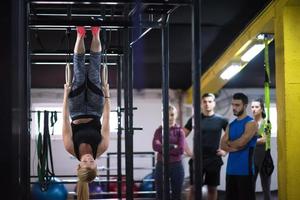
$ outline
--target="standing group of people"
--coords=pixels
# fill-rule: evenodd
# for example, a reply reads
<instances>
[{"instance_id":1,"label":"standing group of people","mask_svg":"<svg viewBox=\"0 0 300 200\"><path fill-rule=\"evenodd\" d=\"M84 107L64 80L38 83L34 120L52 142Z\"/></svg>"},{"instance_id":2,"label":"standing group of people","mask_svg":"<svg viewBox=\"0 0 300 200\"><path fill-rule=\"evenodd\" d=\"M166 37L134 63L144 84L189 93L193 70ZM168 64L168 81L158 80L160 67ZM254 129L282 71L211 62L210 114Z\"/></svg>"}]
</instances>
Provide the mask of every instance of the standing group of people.
<instances>
[{"instance_id":1,"label":"standing group of people","mask_svg":"<svg viewBox=\"0 0 300 200\"><path fill-rule=\"evenodd\" d=\"M235 93L232 97L232 108L233 114L236 118L229 123L227 119L216 113L214 110L216 104L214 94L210 93L205 93L201 99L201 121L202 145L203 153L202 157L203 165L203 185L207 185L207 199L212 200L218 200L218 194L217 188L220 183L220 174L223 163L222 157L228 154L226 173L226 200L255 200L255 185L258 174L260 174L261 182L265 200L270 200L271 196L270 189L271 177L265 174L261 169L265 151L265 146L266 136L264 132L265 117L264 102L260 99L256 99L251 102L251 110L254 117L247 116L248 97L242 93ZM193 129L193 116L189 119L183 128L176 124L177 111L173 105L169 105L169 123L170 131L169 136L170 144L170 148L169 152L170 156L169 163L171 192L172 200L177 200L183 198L181 193L184 180L184 170L182 160L184 152L190 157L189 163L190 181L190 187L188 199L194 199L193 195L195 189L193 185L193 153L186 143L185 139ZM153 148L158 154L155 174L157 199L162 200L162 168L163 164L162 149L162 127L160 126L155 132L153 140Z\"/></svg>"},{"instance_id":2,"label":"standing group of people","mask_svg":"<svg viewBox=\"0 0 300 200\"><path fill-rule=\"evenodd\" d=\"M201 116L202 122L201 126L203 155L203 183L208 187L208 199L217 200L217 187L220 183L220 171L223 164L222 157L229 153L226 174L226 200L255 200L255 182L259 172L266 200L270 199L270 177L260 171L264 154L265 135L264 130L264 103L260 100L254 100L251 105L254 119L246 114L246 110L248 103L248 97L242 93L233 94L232 105L233 113L237 118L228 124L227 119L215 113L215 96L210 93L202 95L201 104ZM64 87L63 112L63 140L66 151L75 156L79 161L77 169L78 180L77 187L77 199L86 200L90 197L88 185L97 175L97 168L95 159L104 153L108 148L110 132L109 124L110 112L110 98L109 85L101 80L100 76L101 62L101 54L100 27L91 27L92 39L90 49L89 65L85 66L85 45L84 40L86 33L85 27L77 27L77 37L74 49L74 73L71 85L66 83ZM193 155L187 144L185 139L193 129L192 116L183 129L176 123L177 113L175 106L169 105L169 125L170 157L169 161L171 192L173 200L181 199L181 193L184 180L184 170L182 159L184 152L191 157L189 162L190 174L190 190L189 199L193 199ZM162 179L163 173L162 140L162 125L155 131L152 144L154 151L158 153L155 174L157 199L162 199Z\"/></svg>"}]
</instances>

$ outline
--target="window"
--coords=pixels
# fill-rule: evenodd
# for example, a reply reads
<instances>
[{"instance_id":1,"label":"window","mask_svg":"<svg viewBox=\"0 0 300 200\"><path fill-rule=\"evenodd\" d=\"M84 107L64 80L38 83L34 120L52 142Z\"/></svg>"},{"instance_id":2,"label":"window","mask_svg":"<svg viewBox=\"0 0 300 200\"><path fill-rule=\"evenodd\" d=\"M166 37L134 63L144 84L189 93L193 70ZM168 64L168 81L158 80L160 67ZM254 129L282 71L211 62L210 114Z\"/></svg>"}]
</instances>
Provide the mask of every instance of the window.
<instances>
[{"instance_id":1,"label":"window","mask_svg":"<svg viewBox=\"0 0 300 200\"><path fill-rule=\"evenodd\" d=\"M271 104L270 107L270 115L271 127L272 125L271 130L271 137L277 137L277 111L276 104Z\"/></svg>"},{"instance_id":2,"label":"window","mask_svg":"<svg viewBox=\"0 0 300 200\"><path fill-rule=\"evenodd\" d=\"M60 107L50 106L36 106L35 108L34 106L31 112L31 134L32 138L36 138L37 137L39 132L44 133L44 110L49 111L48 121L49 127L49 131L52 138L57 138L57 139L61 138L62 132L62 116L61 109ZM57 121L51 120L51 115L55 116L54 115L54 111L56 111L56 117ZM40 127L39 129L38 122L38 111L42 111L40 113ZM53 121L53 124L51 124L51 121Z\"/></svg>"},{"instance_id":3,"label":"window","mask_svg":"<svg viewBox=\"0 0 300 200\"><path fill-rule=\"evenodd\" d=\"M110 132L112 133L116 133L118 129L118 117L117 112L110 112Z\"/></svg>"}]
</instances>

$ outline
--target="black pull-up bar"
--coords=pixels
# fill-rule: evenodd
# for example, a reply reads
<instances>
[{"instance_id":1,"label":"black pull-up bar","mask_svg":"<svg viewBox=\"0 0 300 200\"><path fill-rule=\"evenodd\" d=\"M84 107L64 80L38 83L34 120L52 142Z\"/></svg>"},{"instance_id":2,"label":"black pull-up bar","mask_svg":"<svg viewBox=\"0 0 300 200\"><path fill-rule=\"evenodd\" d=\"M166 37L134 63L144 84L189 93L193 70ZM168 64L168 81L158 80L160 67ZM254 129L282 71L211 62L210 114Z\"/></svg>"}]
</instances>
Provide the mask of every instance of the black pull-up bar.
<instances>
[{"instance_id":1,"label":"black pull-up bar","mask_svg":"<svg viewBox=\"0 0 300 200\"><path fill-rule=\"evenodd\" d=\"M100 0L102 1L96 0L91 0L85 1L77 0L67 0L63 1L53 0L46 0L48 1L42 0L31 0L33 1L28 1L32 4L77 4L88 4L86 3L93 4L110 5L129 4L134 4L137 2L134 0ZM155 5L189 5L193 2L190 0L170 0L166 1L160 0L141 0L140 3L143 4L150 5L148 4Z\"/></svg>"},{"instance_id":2,"label":"black pull-up bar","mask_svg":"<svg viewBox=\"0 0 300 200\"><path fill-rule=\"evenodd\" d=\"M29 22L29 27L30 29L37 28L50 29L72 27L70 28L74 28L77 26L101 26L102 28L111 29L122 29L127 27L131 28L133 27L133 23L131 21L127 20L120 19L116 20L110 20L96 21L90 18L76 18L68 19L65 17L56 16L54 17L46 17L40 16L38 17L32 16L30 21ZM159 22L140 22L140 26L144 28L159 28L161 27L161 23Z\"/></svg>"}]
</instances>

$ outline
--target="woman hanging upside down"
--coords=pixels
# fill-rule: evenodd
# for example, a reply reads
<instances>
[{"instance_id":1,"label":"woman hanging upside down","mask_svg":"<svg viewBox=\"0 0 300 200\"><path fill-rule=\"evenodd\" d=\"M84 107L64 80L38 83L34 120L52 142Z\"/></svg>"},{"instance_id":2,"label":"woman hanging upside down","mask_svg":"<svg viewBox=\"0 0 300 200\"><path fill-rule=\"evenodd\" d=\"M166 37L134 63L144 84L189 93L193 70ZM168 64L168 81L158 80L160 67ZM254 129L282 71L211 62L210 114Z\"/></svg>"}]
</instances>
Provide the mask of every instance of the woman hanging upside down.
<instances>
[{"instance_id":1,"label":"woman hanging upside down","mask_svg":"<svg viewBox=\"0 0 300 200\"><path fill-rule=\"evenodd\" d=\"M97 174L97 168L95 159L105 152L107 150L109 143L110 130L109 126L110 108L110 99L109 85L106 83L101 83L100 77L101 57L100 27L91 27L92 39L90 50L89 66L85 66L85 47L84 40L86 32L85 27L77 27L77 37L74 49L73 65L73 79L71 85L65 84L64 87L63 112L63 124L62 128L64 145L66 150L80 161L77 168L78 181L77 186L77 199L81 200L85 200L89 199L89 192L88 183L94 180ZM102 118L102 126L100 120L101 116ZM70 117L72 121L70 123Z\"/></svg>"}]
</instances>

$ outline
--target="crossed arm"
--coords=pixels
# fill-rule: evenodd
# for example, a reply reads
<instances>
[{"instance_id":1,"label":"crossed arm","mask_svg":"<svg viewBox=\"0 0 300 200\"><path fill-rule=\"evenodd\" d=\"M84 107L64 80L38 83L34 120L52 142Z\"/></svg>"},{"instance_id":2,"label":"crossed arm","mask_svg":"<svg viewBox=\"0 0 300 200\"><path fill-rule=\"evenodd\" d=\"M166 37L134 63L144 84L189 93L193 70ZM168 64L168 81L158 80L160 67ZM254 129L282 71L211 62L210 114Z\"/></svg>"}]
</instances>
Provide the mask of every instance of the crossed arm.
<instances>
[{"instance_id":1,"label":"crossed arm","mask_svg":"<svg viewBox=\"0 0 300 200\"><path fill-rule=\"evenodd\" d=\"M227 126L225 133L222 138L221 141L221 148L226 151L228 152L232 152L240 150L244 148L251 139L256 133L258 129L257 123L255 121L251 121L247 123L245 127L245 130L241 137L235 140L231 141L229 139L229 126Z\"/></svg>"},{"instance_id":2,"label":"crossed arm","mask_svg":"<svg viewBox=\"0 0 300 200\"><path fill-rule=\"evenodd\" d=\"M185 135L183 130L181 129L180 128L180 133L178 139L178 143L176 144L170 144L170 149L169 151L170 155L180 155L184 153L186 141L185 143ZM157 152L162 153L162 148L163 146L162 141L162 137L161 130L157 129L154 134L153 141L152 139L152 144L153 150Z\"/></svg>"}]
</instances>

